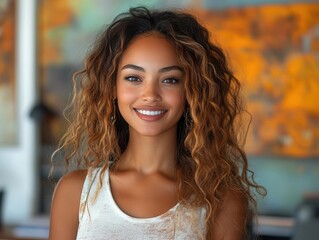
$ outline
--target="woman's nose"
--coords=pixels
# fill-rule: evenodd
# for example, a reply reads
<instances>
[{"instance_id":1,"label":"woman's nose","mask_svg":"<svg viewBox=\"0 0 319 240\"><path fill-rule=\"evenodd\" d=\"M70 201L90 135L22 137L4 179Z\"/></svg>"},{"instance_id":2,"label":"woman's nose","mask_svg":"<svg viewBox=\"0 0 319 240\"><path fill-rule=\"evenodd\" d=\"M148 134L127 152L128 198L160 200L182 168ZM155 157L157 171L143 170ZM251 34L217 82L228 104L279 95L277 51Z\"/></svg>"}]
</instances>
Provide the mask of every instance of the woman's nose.
<instances>
[{"instance_id":1,"label":"woman's nose","mask_svg":"<svg viewBox=\"0 0 319 240\"><path fill-rule=\"evenodd\" d=\"M161 99L160 91L159 87L157 83L152 81L152 82L145 83L145 85L143 91L143 96L142 94L143 101L156 102L160 101Z\"/></svg>"}]
</instances>

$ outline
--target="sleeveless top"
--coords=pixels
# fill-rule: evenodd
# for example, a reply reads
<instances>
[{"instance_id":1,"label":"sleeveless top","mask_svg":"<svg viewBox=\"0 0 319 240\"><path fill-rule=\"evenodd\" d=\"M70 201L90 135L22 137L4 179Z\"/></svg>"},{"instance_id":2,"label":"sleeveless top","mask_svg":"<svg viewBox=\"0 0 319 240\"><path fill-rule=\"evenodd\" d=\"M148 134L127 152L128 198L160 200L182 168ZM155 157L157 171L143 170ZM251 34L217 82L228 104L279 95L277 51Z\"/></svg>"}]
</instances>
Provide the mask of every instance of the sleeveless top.
<instances>
[{"instance_id":1,"label":"sleeveless top","mask_svg":"<svg viewBox=\"0 0 319 240\"><path fill-rule=\"evenodd\" d=\"M137 218L129 216L120 209L113 198L109 182L109 171L106 170L103 180L103 186L97 194L100 184L100 178L101 168L97 168L88 172L83 186L80 203L79 216L79 223L77 235L77 240L102 240L106 239L123 240L132 239L141 240L145 239L150 240L188 240L205 239L205 222L206 212L204 208L199 208L187 207L183 204L179 203L164 213L158 216L149 218Z\"/></svg>"}]
</instances>

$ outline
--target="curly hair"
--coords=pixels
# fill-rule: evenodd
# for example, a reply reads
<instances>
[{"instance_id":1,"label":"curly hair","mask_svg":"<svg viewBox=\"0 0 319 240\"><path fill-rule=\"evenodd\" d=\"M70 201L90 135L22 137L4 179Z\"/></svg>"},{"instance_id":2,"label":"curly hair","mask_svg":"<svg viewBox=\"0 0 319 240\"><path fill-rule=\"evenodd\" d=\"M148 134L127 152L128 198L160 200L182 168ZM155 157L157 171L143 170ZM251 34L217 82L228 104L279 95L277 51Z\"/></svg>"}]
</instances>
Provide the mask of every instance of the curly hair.
<instances>
[{"instance_id":1,"label":"curly hair","mask_svg":"<svg viewBox=\"0 0 319 240\"><path fill-rule=\"evenodd\" d=\"M60 149L64 149L67 164L75 163L79 168L102 167L103 173L108 167L116 169L116 163L128 145L128 127L113 101L118 63L131 41L138 36L155 31L165 36L176 49L186 77L185 82L185 93L187 102L184 113L178 123L177 131L178 137L178 149L177 164L179 172L178 177L180 202L194 206L204 206L207 211L206 224L208 237L213 230L215 217L221 205L225 200L225 195L230 191L242 194L249 204L256 205L251 189L262 190L260 186L255 183L252 172L248 169L248 161L242 146L249 123L245 125L242 116L245 112L240 95L240 82L236 79L231 71L224 53L221 48L211 42L208 30L200 24L192 15L178 11L158 10L151 11L142 7L130 8L129 12L118 15L114 20L98 38L86 60L84 69L74 75L74 95L71 106L73 111L71 124L61 142Z\"/></svg>"}]
</instances>

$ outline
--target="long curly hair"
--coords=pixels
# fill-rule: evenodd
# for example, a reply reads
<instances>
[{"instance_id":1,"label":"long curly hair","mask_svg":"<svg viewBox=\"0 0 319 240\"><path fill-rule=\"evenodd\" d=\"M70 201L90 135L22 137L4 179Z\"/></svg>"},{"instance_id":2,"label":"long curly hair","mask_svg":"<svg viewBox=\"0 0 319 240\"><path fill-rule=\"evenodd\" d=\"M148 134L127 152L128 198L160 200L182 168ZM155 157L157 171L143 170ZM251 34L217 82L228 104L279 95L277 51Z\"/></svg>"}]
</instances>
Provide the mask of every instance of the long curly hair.
<instances>
[{"instance_id":1,"label":"long curly hair","mask_svg":"<svg viewBox=\"0 0 319 240\"><path fill-rule=\"evenodd\" d=\"M129 12L118 15L114 20L98 38L86 60L84 69L74 75L74 95L71 105L71 124L62 140L59 150L63 149L68 166L73 163L82 168L101 167L103 173L108 167L115 168L118 160L128 145L128 125L122 117L113 99L113 94L116 87L116 76L118 63L129 44L136 37L149 32L157 32L165 36L176 49L186 77L185 81L186 105L184 114L178 122L177 159L179 191L180 201L193 206L204 206L207 211L206 226L208 239L214 228L214 220L220 207L225 200L225 196L229 191L236 192L244 196L248 204L256 205L252 190L264 190L253 181L253 173L248 168L247 158L243 149L243 143L250 119L244 118L245 122L242 117L245 112L240 95L240 84L231 71L224 53L221 48L211 42L209 32L191 15L183 12L163 10L159 11L151 11L143 7L130 8Z\"/></svg>"}]
</instances>

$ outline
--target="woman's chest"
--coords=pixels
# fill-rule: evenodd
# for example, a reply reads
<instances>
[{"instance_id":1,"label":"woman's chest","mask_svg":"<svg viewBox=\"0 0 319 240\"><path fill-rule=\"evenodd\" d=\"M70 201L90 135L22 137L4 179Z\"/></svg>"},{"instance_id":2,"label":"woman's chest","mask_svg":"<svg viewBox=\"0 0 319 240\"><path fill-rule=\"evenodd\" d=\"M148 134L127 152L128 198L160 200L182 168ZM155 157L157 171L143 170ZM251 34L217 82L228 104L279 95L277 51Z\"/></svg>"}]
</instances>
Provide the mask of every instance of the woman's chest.
<instances>
[{"instance_id":1,"label":"woman's chest","mask_svg":"<svg viewBox=\"0 0 319 240\"><path fill-rule=\"evenodd\" d=\"M111 193L115 202L122 211L133 217L142 218L148 218L158 216L166 212L177 204L178 200L178 190L175 182L169 181L159 176L148 176L124 175L116 175L110 174L110 185Z\"/></svg>"}]
</instances>

